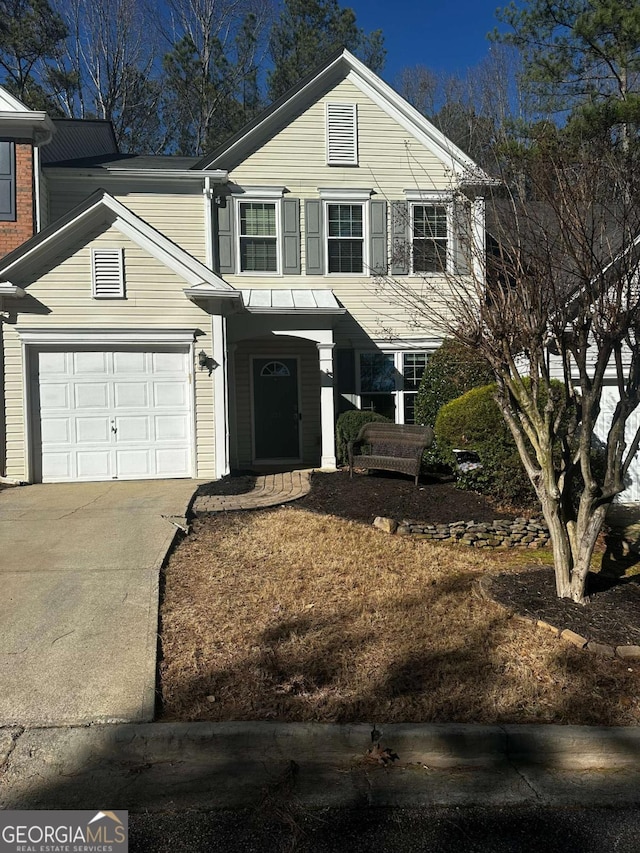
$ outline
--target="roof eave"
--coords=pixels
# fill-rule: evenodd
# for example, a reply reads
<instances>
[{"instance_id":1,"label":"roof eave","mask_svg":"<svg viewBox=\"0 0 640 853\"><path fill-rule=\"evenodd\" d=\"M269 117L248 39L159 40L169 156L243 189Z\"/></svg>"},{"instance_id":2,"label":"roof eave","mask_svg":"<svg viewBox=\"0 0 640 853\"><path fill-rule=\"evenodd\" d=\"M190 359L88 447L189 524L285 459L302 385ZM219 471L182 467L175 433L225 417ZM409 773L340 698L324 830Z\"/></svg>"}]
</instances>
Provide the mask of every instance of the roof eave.
<instances>
[{"instance_id":1,"label":"roof eave","mask_svg":"<svg viewBox=\"0 0 640 853\"><path fill-rule=\"evenodd\" d=\"M226 170L219 169L206 171L159 169L130 169L113 167L95 168L90 168L79 166L60 167L54 164L50 166L44 165L47 174L54 176L68 176L71 171L84 177L99 177L106 180L110 177L125 178L133 178L147 180L155 179L170 180L193 180L201 182L206 179L212 180L216 183L225 184L229 178Z\"/></svg>"},{"instance_id":2,"label":"roof eave","mask_svg":"<svg viewBox=\"0 0 640 853\"><path fill-rule=\"evenodd\" d=\"M45 111L32 111L18 112L5 110L0 112L0 124L1 130L0 135L28 136L33 139L35 146L45 145L49 142L56 131L54 124Z\"/></svg>"}]
</instances>

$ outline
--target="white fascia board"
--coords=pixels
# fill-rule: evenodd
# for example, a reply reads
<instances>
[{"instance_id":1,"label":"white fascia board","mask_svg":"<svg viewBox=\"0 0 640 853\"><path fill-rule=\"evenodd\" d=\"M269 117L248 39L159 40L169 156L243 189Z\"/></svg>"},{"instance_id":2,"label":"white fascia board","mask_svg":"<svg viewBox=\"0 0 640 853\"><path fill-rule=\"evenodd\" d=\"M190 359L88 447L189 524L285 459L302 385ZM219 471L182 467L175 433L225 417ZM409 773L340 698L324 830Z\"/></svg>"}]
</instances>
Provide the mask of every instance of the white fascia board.
<instances>
[{"instance_id":1,"label":"white fascia board","mask_svg":"<svg viewBox=\"0 0 640 853\"><path fill-rule=\"evenodd\" d=\"M29 108L21 101L7 90L4 86L0 86L0 112L6 111L11 112L30 112Z\"/></svg>"},{"instance_id":2,"label":"white fascia board","mask_svg":"<svg viewBox=\"0 0 640 853\"><path fill-rule=\"evenodd\" d=\"M176 245L116 201L119 211L110 201L108 205L116 214L116 218L113 224L119 231L136 243L158 260L193 286L205 281L223 291L232 288L214 273L187 252Z\"/></svg>"},{"instance_id":3,"label":"white fascia board","mask_svg":"<svg viewBox=\"0 0 640 853\"><path fill-rule=\"evenodd\" d=\"M344 60L345 54L342 54L326 67L314 78L277 109L270 113L258 124L253 127L220 154L216 159L211 161L204 169L208 169L220 160L227 159L235 151L244 149L247 139L256 136L260 136L270 126L279 126L286 121L286 117L295 115L295 105L301 100L308 99L310 103L314 98L314 94L321 91L324 81Z\"/></svg>"},{"instance_id":4,"label":"white fascia board","mask_svg":"<svg viewBox=\"0 0 640 853\"><path fill-rule=\"evenodd\" d=\"M206 286L195 286L188 288L184 288L183 291L186 296L191 299L223 299L238 300L242 304L242 295L241 291L233 289L216 289Z\"/></svg>"},{"instance_id":5,"label":"white fascia board","mask_svg":"<svg viewBox=\"0 0 640 853\"><path fill-rule=\"evenodd\" d=\"M61 328L57 329L43 328L34 329L16 327L16 331L21 341L27 345L102 345L107 346L116 344L163 345L171 344L185 346L190 345L196 338L197 334L200 330L196 328L178 329L133 328L121 329L108 328L102 329L77 329Z\"/></svg>"},{"instance_id":6,"label":"white fascia board","mask_svg":"<svg viewBox=\"0 0 640 853\"><path fill-rule=\"evenodd\" d=\"M490 180L479 166L394 90L356 59L352 56L352 64L358 64L348 75L347 79L410 133L429 150L459 178L472 178L476 181Z\"/></svg>"},{"instance_id":7,"label":"white fascia board","mask_svg":"<svg viewBox=\"0 0 640 853\"><path fill-rule=\"evenodd\" d=\"M74 231L80 221L92 222L100 212L103 205L103 200L99 199L90 207L85 210L75 218L66 223L47 237L40 241L26 252L16 259L8 266L3 268L3 276L12 270L24 265L36 254L44 252L52 246L59 247L60 240ZM0 260L0 267L3 265Z\"/></svg>"},{"instance_id":8,"label":"white fascia board","mask_svg":"<svg viewBox=\"0 0 640 853\"><path fill-rule=\"evenodd\" d=\"M28 136L33 140L34 146L48 144L56 130L54 124L46 113L41 111L32 111L20 113L11 111L0 111L0 136Z\"/></svg>"},{"instance_id":9,"label":"white fascia board","mask_svg":"<svg viewBox=\"0 0 640 853\"><path fill-rule=\"evenodd\" d=\"M132 178L150 180L193 180L202 183L208 178L215 183L224 184L228 181L228 172L224 170L196 171L192 170L152 169L130 169L114 167L96 168L45 166L46 174L56 177L60 177L72 175L76 177L97 177L107 180L111 177L120 179L127 178Z\"/></svg>"},{"instance_id":10,"label":"white fascia board","mask_svg":"<svg viewBox=\"0 0 640 853\"><path fill-rule=\"evenodd\" d=\"M0 297L8 297L23 298L26 294L25 290L18 286L14 285L9 282L0 282Z\"/></svg>"},{"instance_id":11,"label":"white fascia board","mask_svg":"<svg viewBox=\"0 0 640 853\"><path fill-rule=\"evenodd\" d=\"M266 307L247 307L246 311L251 314L289 315L288 316L310 315L314 316L321 315L342 315L346 313L346 309L342 307L334 308L300 308Z\"/></svg>"},{"instance_id":12,"label":"white fascia board","mask_svg":"<svg viewBox=\"0 0 640 853\"><path fill-rule=\"evenodd\" d=\"M3 270L4 276L11 270L23 265L35 256L46 251L52 246L59 252L63 240L74 234L84 226L107 219L107 211L112 215L112 224L122 233L193 286L205 282L218 290L234 290L231 286L191 255L171 241L131 211L108 193L104 193L95 203L36 244L25 254L16 259L11 265Z\"/></svg>"}]
</instances>

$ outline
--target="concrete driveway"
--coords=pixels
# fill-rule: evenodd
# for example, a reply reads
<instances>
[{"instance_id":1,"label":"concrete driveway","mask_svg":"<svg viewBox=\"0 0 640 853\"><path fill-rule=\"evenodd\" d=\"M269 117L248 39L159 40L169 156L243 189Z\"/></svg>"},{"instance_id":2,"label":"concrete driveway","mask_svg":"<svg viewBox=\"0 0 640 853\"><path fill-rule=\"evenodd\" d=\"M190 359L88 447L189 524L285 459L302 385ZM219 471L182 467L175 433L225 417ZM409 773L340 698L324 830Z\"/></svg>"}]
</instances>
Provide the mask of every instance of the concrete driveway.
<instances>
[{"instance_id":1,"label":"concrete driveway","mask_svg":"<svg viewBox=\"0 0 640 853\"><path fill-rule=\"evenodd\" d=\"M0 494L0 725L53 725L152 720L154 711L156 663L159 569L178 529L170 519L181 523L198 483L192 480L119 482L37 485L4 489Z\"/></svg>"}]
</instances>

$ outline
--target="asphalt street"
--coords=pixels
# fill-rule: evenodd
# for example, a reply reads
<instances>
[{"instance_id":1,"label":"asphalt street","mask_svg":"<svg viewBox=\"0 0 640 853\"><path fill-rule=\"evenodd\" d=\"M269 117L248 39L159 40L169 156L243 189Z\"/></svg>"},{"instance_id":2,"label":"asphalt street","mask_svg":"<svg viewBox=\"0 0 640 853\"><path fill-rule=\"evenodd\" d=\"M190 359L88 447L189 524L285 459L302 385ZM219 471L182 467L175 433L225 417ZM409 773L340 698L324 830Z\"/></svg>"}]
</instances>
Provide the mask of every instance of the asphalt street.
<instances>
[{"instance_id":1,"label":"asphalt street","mask_svg":"<svg viewBox=\"0 0 640 853\"><path fill-rule=\"evenodd\" d=\"M392 809L388 808L304 810L293 806L283 809L266 800L262 806L254 810L214 812L192 811L130 814L130 852L135 853L215 853L222 850L237 853L324 853L417 853L422 850L431 853L477 853L640 853L640 808L546 808L536 807Z\"/></svg>"}]
</instances>

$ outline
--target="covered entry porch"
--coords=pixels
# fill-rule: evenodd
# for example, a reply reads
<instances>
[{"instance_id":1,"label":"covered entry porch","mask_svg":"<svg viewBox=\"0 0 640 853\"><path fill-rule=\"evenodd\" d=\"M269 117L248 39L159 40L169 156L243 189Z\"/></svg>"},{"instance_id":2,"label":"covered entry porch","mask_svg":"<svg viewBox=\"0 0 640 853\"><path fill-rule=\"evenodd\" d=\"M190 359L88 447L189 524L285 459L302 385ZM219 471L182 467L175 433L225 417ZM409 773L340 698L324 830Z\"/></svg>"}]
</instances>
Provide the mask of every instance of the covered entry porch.
<instances>
[{"instance_id":1,"label":"covered entry porch","mask_svg":"<svg viewBox=\"0 0 640 853\"><path fill-rule=\"evenodd\" d=\"M229 467L238 469L269 466L336 467L334 427L335 419L333 351L334 347L333 329L336 319L344 313L330 291L242 291L245 311L228 318L227 351L229 374Z\"/></svg>"}]
</instances>

